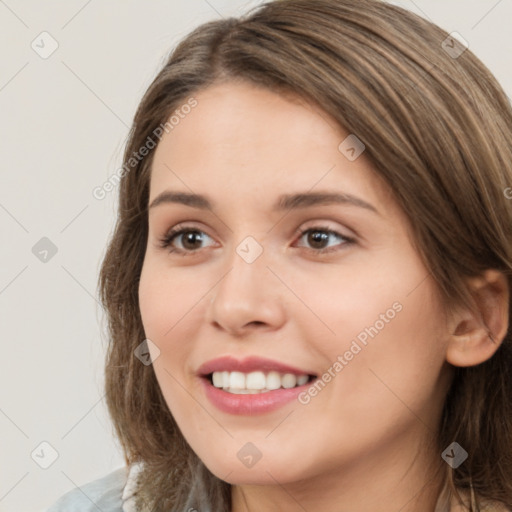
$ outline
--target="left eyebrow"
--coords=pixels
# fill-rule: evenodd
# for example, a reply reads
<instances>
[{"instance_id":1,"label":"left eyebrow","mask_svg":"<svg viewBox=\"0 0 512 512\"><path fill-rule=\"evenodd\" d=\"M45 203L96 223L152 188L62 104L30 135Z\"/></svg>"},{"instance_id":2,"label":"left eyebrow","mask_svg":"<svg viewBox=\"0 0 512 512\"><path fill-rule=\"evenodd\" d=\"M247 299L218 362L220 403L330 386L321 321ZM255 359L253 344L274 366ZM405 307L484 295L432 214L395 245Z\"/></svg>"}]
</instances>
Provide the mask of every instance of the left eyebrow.
<instances>
[{"instance_id":1,"label":"left eyebrow","mask_svg":"<svg viewBox=\"0 0 512 512\"><path fill-rule=\"evenodd\" d=\"M273 207L273 211L279 211L288 210L296 208L305 208L320 205L325 205L338 204L355 206L366 209L375 213L381 215L373 205L356 196L347 193L331 192L302 192L304 193L287 194L279 196L278 200ZM214 202L206 196L194 193L171 191L167 190L158 195L150 204L149 209L154 208L162 204L174 203L181 204L195 208L205 210L213 210Z\"/></svg>"},{"instance_id":2,"label":"left eyebrow","mask_svg":"<svg viewBox=\"0 0 512 512\"><path fill-rule=\"evenodd\" d=\"M294 208L303 208L320 205L325 205L338 204L355 206L366 209L380 215L377 209L371 204L358 197L347 193L331 192L307 192L280 196L274 208L275 211L288 210Z\"/></svg>"}]
</instances>

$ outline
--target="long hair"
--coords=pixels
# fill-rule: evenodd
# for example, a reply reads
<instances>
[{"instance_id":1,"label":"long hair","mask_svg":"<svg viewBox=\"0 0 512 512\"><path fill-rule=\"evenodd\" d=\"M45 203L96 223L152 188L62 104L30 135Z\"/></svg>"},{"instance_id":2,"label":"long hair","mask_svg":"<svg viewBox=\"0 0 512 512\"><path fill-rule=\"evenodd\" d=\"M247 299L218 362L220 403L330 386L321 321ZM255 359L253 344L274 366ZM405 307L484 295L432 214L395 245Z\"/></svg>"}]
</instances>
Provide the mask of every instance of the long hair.
<instances>
[{"instance_id":1,"label":"long hair","mask_svg":"<svg viewBox=\"0 0 512 512\"><path fill-rule=\"evenodd\" d=\"M410 12L378 0L284 0L267 2L241 17L208 22L195 29L176 47L146 92L136 112L125 149L123 173L119 185L119 208L117 222L103 261L99 279L100 298L107 314L109 341L105 372L107 406L128 464L143 463L138 483L139 506L145 510L182 512L194 507L202 511L230 511L230 485L211 473L187 444L166 404L151 365L142 365L133 353L145 338L138 304L138 285L147 242L149 183L154 147L140 160L133 156L174 125L168 121L194 104L194 95L212 84L229 81L246 81L282 94L298 95L318 105L350 133L355 134L366 146L365 153L390 188L412 225L412 241L434 279L446 311L459 305L473 306L466 279L492 267L504 273L512 287L512 107L501 86L478 58L439 27ZM481 500L492 499L512 507L512 337L511 328L494 356L478 366L457 369L445 403L437 442L439 453L455 440L470 454L467 460L455 470L446 464L446 492L450 496L471 488L477 500L468 508L479 511Z\"/></svg>"}]
</instances>

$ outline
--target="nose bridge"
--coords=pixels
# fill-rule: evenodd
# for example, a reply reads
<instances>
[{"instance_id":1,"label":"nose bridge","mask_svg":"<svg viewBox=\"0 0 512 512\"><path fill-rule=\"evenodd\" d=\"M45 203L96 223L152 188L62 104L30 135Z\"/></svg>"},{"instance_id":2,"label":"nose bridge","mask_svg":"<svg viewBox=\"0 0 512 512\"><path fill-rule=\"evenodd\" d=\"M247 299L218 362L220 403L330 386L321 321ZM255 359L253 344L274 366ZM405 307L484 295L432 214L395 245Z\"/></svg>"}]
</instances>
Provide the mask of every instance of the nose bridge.
<instances>
[{"instance_id":1,"label":"nose bridge","mask_svg":"<svg viewBox=\"0 0 512 512\"><path fill-rule=\"evenodd\" d=\"M238 245L234 246L233 251L225 261L227 272L218 284L217 291L214 295L212 313L213 320L227 330L234 332L251 323L263 323L275 327L283 321L284 317L282 305L278 298L280 294L278 287L282 286L267 266L270 262L266 248L252 236L246 236Z\"/></svg>"},{"instance_id":2,"label":"nose bridge","mask_svg":"<svg viewBox=\"0 0 512 512\"><path fill-rule=\"evenodd\" d=\"M267 282L268 274L271 274L267 268L268 260L268 252L258 240L250 235L242 239L234 248L228 262L229 268L229 272L220 284L221 288L234 288L240 299L246 298L250 300L250 295L254 294L259 295L259 288L270 285Z\"/></svg>"}]
</instances>

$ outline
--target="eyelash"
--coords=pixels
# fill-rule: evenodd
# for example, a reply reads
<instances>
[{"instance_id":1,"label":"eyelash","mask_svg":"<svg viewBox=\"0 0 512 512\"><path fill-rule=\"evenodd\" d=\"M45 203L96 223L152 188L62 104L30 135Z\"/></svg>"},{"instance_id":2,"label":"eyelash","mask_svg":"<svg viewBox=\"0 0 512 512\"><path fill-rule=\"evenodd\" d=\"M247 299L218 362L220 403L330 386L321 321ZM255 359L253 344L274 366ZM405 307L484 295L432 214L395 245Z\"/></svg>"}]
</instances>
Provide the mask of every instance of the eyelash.
<instances>
[{"instance_id":1,"label":"eyelash","mask_svg":"<svg viewBox=\"0 0 512 512\"><path fill-rule=\"evenodd\" d=\"M160 239L160 247L168 250L168 252L183 256L192 255L198 253L201 249L191 250L178 249L171 247L172 241L180 235L189 232L193 232L204 233L204 231L191 226L178 225L167 233L164 237ZM336 236L344 240L343 246L351 245L356 243L356 239L345 236L336 231L324 226L315 226L303 230L299 230L299 240L306 234L310 232L321 232ZM340 249L335 246L322 249L305 248L318 254L323 254L332 252Z\"/></svg>"}]
</instances>

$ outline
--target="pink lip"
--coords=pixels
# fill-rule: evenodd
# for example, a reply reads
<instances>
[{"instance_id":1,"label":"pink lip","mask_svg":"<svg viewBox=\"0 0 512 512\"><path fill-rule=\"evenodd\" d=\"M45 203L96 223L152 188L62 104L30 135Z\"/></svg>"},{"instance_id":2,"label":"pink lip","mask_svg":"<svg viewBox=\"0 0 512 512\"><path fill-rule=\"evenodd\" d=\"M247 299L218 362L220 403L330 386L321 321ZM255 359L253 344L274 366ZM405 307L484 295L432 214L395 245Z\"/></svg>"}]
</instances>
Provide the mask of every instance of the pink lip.
<instances>
[{"instance_id":1,"label":"pink lip","mask_svg":"<svg viewBox=\"0 0 512 512\"><path fill-rule=\"evenodd\" d=\"M207 378L201 378L200 381L207 398L220 410L231 414L242 415L254 415L266 413L275 410L296 399L299 394L312 384L310 382L303 385L288 389L281 388L281 389L255 394L233 394L213 386Z\"/></svg>"},{"instance_id":2,"label":"pink lip","mask_svg":"<svg viewBox=\"0 0 512 512\"><path fill-rule=\"evenodd\" d=\"M239 371L244 373L248 373L254 371L264 371L262 372L276 371L280 373L289 373L297 375L310 375L314 373L294 367L269 359L253 356L240 360L230 356L225 356L208 361L199 367L197 373L201 376L208 375L216 371Z\"/></svg>"},{"instance_id":3,"label":"pink lip","mask_svg":"<svg viewBox=\"0 0 512 512\"><path fill-rule=\"evenodd\" d=\"M213 386L206 376L216 371L239 371L245 373L253 371L276 371L280 373L289 373L297 375L311 375L311 372L293 367L268 359L257 357L250 357L243 360L238 360L230 356L226 356L209 361L200 366L197 372L206 396L217 408L224 412L239 415L256 415L273 411L296 399L299 394L311 385L311 382L289 389L283 388L262 393L252 394L233 394Z\"/></svg>"}]
</instances>

